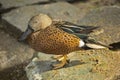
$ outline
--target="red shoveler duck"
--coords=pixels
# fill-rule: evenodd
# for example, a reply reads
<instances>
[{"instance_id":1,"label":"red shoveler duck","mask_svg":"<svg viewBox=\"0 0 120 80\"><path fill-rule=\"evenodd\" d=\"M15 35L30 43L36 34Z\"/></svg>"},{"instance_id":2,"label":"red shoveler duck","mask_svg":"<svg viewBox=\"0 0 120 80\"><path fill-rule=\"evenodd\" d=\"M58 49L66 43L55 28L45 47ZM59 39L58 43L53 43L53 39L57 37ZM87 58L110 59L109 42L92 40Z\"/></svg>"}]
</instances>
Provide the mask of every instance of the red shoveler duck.
<instances>
[{"instance_id":1,"label":"red shoveler duck","mask_svg":"<svg viewBox=\"0 0 120 80\"><path fill-rule=\"evenodd\" d=\"M80 26L66 21L52 21L52 19L47 15L43 14L39 14L31 18L28 24L28 28L27 29L22 35L19 40L21 41L26 40L28 40L27 41L31 47L37 51L42 52L48 54L62 55L59 57L57 57L57 59L59 62L59 64L55 64L53 65L54 69L60 68L64 66L67 62L67 54L69 54L71 52L76 51L82 48L84 49L85 47L94 48L105 48L109 46L107 46L102 44L88 39L88 34L93 31L93 30L97 28L97 27L84 26Z\"/></svg>"}]
</instances>

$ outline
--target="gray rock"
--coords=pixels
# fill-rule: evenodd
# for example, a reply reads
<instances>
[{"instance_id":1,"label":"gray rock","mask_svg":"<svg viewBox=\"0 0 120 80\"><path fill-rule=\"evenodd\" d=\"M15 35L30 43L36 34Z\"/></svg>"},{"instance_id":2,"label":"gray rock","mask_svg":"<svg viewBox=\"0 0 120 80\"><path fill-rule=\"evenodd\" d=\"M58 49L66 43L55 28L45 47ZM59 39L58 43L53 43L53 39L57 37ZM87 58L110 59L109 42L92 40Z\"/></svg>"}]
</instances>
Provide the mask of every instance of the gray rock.
<instances>
[{"instance_id":1,"label":"gray rock","mask_svg":"<svg viewBox=\"0 0 120 80\"><path fill-rule=\"evenodd\" d=\"M93 1L93 3L99 6L106 6L115 5L119 5L120 1L118 0L95 0L97 1ZM92 1L93 0L91 0L91 1Z\"/></svg>"},{"instance_id":2,"label":"gray rock","mask_svg":"<svg viewBox=\"0 0 120 80\"><path fill-rule=\"evenodd\" d=\"M27 78L24 70L25 66L29 63L33 55L34 51L33 49L32 49L28 46L24 44L18 42L17 39L14 38L2 30L0 28L0 80L17 80L15 79L20 80L27 80ZM0 26L2 26L1 23Z\"/></svg>"},{"instance_id":3,"label":"gray rock","mask_svg":"<svg viewBox=\"0 0 120 80\"><path fill-rule=\"evenodd\" d=\"M2 8L4 8L7 9L5 8L17 7L28 5L30 4L43 2L50 1L48 0L0 0L0 2L2 6Z\"/></svg>"},{"instance_id":4,"label":"gray rock","mask_svg":"<svg viewBox=\"0 0 120 80\"><path fill-rule=\"evenodd\" d=\"M83 25L98 26L99 26L99 29L94 31L94 33L92 33L92 37L93 37L97 40L103 42L105 44L109 44L107 45L114 43L120 42L120 7L118 6L112 6L110 7L103 7L95 9L86 14L87 15L83 17L82 20L79 20L79 24Z\"/></svg>"},{"instance_id":5,"label":"gray rock","mask_svg":"<svg viewBox=\"0 0 120 80\"><path fill-rule=\"evenodd\" d=\"M34 50L27 46L27 45L19 43L17 40L18 39L15 39L8 34L7 35L4 31L0 30L0 38L1 36L0 43L0 71L1 71L7 68L13 67L13 66L21 64L28 61L28 60L32 58L34 51Z\"/></svg>"},{"instance_id":6,"label":"gray rock","mask_svg":"<svg viewBox=\"0 0 120 80\"><path fill-rule=\"evenodd\" d=\"M79 16L80 11L79 9L67 3L63 2L59 2L57 3L42 5L27 6L19 8L3 15L2 17L3 21L3 25L10 24L6 26L6 29L10 30L10 32L14 32L15 30L16 35L19 31L18 30L22 31L23 33L27 27L29 19L33 16L40 13L44 13L49 15L54 19L64 20L74 22L78 22L76 21L80 19L80 14Z\"/></svg>"}]
</instances>

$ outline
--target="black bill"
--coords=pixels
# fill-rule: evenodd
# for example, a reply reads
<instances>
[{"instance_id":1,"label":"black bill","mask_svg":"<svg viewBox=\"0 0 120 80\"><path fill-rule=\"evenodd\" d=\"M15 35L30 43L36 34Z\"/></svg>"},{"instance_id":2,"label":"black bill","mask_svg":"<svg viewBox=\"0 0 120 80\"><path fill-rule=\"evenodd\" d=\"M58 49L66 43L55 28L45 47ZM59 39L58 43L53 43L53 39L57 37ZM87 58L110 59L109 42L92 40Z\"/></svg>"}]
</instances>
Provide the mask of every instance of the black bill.
<instances>
[{"instance_id":1,"label":"black bill","mask_svg":"<svg viewBox=\"0 0 120 80\"><path fill-rule=\"evenodd\" d=\"M26 39L33 31L29 26L23 34L22 34L18 40L18 41L22 41L26 40Z\"/></svg>"}]
</instances>

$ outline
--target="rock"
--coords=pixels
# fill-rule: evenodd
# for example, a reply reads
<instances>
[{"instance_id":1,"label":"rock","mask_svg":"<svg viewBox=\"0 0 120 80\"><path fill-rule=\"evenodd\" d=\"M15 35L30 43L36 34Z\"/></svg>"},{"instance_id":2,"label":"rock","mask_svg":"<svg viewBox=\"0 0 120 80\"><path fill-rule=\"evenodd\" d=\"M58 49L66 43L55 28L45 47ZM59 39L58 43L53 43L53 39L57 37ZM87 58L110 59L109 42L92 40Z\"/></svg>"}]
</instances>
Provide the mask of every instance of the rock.
<instances>
[{"instance_id":1,"label":"rock","mask_svg":"<svg viewBox=\"0 0 120 80\"><path fill-rule=\"evenodd\" d=\"M4 9L14 7L19 7L28 5L36 3L40 3L41 2L42 3L43 2L50 1L48 0L33 0L35 1L31 0L10 0L12 1L8 0L0 0L0 2L2 6L2 8L6 8Z\"/></svg>"},{"instance_id":2,"label":"rock","mask_svg":"<svg viewBox=\"0 0 120 80\"><path fill-rule=\"evenodd\" d=\"M103 43L108 45L111 44L115 43L120 42L120 7L118 6L112 6L110 7L103 7L95 9L87 13L86 16L84 16L80 21L79 19L79 24L84 25L95 26L99 26L99 29L94 31L95 32L91 34L93 38L94 38L99 41L103 42Z\"/></svg>"},{"instance_id":3,"label":"rock","mask_svg":"<svg viewBox=\"0 0 120 80\"><path fill-rule=\"evenodd\" d=\"M44 13L49 15L54 19L64 20L74 22L78 22L76 21L80 19L79 15L80 11L79 9L67 3L63 2L59 2L57 3L42 5L34 5L22 7L11 11L12 12L7 13L2 16L3 24L3 25L7 26L3 28L5 28L11 32L18 34L19 35L21 35L17 33L20 33L21 31L24 32L28 25L28 22L31 17L35 15L40 13Z\"/></svg>"},{"instance_id":4,"label":"rock","mask_svg":"<svg viewBox=\"0 0 120 80\"><path fill-rule=\"evenodd\" d=\"M27 66L25 70L26 70L27 76L29 80L112 80L114 78L116 70L117 72L120 67L116 64L119 64L118 60L120 59L119 52L115 52L105 49L101 49L103 50L96 50L80 51L74 52L70 54L69 53L70 63L68 64L63 68L55 70L52 70L52 66L50 66L56 62L50 58L53 55L48 55L41 53L39 53L38 57L34 58L34 60ZM116 55L113 55L114 54Z\"/></svg>"},{"instance_id":5,"label":"rock","mask_svg":"<svg viewBox=\"0 0 120 80\"><path fill-rule=\"evenodd\" d=\"M4 70L4 69L12 67L16 65L22 64L22 63L26 62L32 58L34 51L34 50L27 46L27 45L19 43L17 40L18 39L15 39L8 34L7 34L3 31L0 29L0 38L1 36L0 43L0 71Z\"/></svg>"},{"instance_id":6,"label":"rock","mask_svg":"<svg viewBox=\"0 0 120 80\"><path fill-rule=\"evenodd\" d=\"M34 51L33 49L32 49L28 46L24 44L18 42L17 39L13 38L13 37L6 33L2 30L0 28L0 79L3 80L27 80L27 78L24 70L25 66L29 63L33 55ZM20 78L24 78L25 79L20 79Z\"/></svg>"},{"instance_id":7,"label":"rock","mask_svg":"<svg viewBox=\"0 0 120 80\"><path fill-rule=\"evenodd\" d=\"M96 1L91 0L92 2L93 3L99 6L106 6L115 5L119 5L120 3L120 1L118 0L94 0Z\"/></svg>"}]
</instances>

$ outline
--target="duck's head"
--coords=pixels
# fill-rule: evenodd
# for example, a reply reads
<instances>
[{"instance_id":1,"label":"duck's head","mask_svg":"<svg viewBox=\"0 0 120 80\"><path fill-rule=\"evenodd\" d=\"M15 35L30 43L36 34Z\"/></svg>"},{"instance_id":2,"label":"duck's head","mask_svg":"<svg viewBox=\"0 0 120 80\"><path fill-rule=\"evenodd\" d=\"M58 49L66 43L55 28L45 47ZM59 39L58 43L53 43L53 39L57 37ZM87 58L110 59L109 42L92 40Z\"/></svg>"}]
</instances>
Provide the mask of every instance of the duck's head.
<instances>
[{"instance_id":1,"label":"duck's head","mask_svg":"<svg viewBox=\"0 0 120 80\"><path fill-rule=\"evenodd\" d=\"M52 24L52 19L47 15L43 14L39 14L37 15L33 17L32 17L28 23L28 27L24 33L23 33L19 39L19 41L22 41L26 39L31 33L41 30L43 30Z\"/></svg>"}]
</instances>

